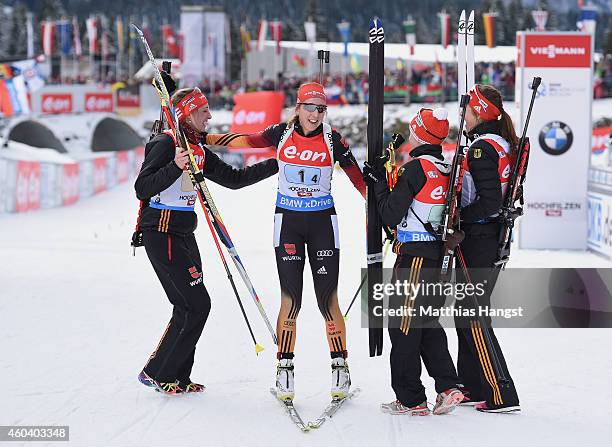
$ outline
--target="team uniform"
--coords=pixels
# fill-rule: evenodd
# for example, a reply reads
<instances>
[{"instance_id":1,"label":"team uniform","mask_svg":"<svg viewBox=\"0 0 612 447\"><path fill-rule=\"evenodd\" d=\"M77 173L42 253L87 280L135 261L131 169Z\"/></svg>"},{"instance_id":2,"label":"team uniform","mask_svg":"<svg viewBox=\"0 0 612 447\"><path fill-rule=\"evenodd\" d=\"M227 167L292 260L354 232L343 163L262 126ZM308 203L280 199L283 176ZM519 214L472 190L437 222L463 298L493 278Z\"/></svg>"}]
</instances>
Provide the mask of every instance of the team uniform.
<instances>
[{"instance_id":1,"label":"team uniform","mask_svg":"<svg viewBox=\"0 0 612 447\"><path fill-rule=\"evenodd\" d=\"M278 153L274 162L278 164L279 178L274 223L274 245L281 290L281 307L277 323L279 368L285 368L292 373L283 375L287 381L292 380L294 349L296 338L296 321L302 302L303 272L307 256L310 264L318 306L325 320L328 343L332 358L332 366L339 375L344 372L343 366L347 353L345 324L338 305L337 292L340 248L338 222L331 192L331 183L334 167L337 161L361 194L365 195L365 185L359 168L345 140L326 123L321 124L317 130L306 136L298 122L291 124L284 123L271 126L259 133L250 135L232 134L208 135L206 143L237 147L275 147ZM292 397L292 383L286 382L282 387L287 389L286 398Z\"/></svg>"},{"instance_id":2,"label":"team uniform","mask_svg":"<svg viewBox=\"0 0 612 447\"><path fill-rule=\"evenodd\" d=\"M472 141L467 153L465 171L462 184L461 207L461 227L465 234L465 239L460 243L461 252L469 269L470 276L473 283L487 281L487 293L478 297L478 303L481 307L490 306L491 294L498 276L499 270L492 267L496 258L499 239L500 223L495 219L502 204L502 199L507 189L512 163L509 144L499 134L499 125L497 121L486 121L475 127L468 135ZM490 409L501 408L518 407L519 403L518 396L496 336L490 325L490 317L485 317L486 329L476 320L468 321L464 318L456 317L458 340L458 353L457 366L460 379L466 393L473 402L485 401ZM493 373L492 356L485 344L483 331L488 331L501 367L509 382L500 384Z\"/></svg>"},{"instance_id":3,"label":"team uniform","mask_svg":"<svg viewBox=\"0 0 612 447\"><path fill-rule=\"evenodd\" d=\"M194 208L198 198L187 173L178 167L174 160L176 144L172 133L164 133L156 136L146 145L144 162L135 184L136 194L143 205L139 217L138 227L149 259L173 308L172 317L156 349L151 355L139 378L145 384L170 394L188 391L196 385L190 379L196 344L201 334L210 311L211 302L203 280L202 261L194 235L198 220ZM237 170L226 164L200 142L190 139L189 144L199 167L205 177L218 184L234 189L245 187L277 173L276 162L265 161L248 168Z\"/></svg>"},{"instance_id":4,"label":"team uniform","mask_svg":"<svg viewBox=\"0 0 612 447\"><path fill-rule=\"evenodd\" d=\"M417 136L422 132L423 144L411 150L410 155L412 159L399 170L397 182L391 192L385 181L378 181L372 184L380 216L384 224L395 228L394 252L397 256L390 284L414 284L438 283L442 246L438 232L442 219L446 192L448 188L450 167L444 160L440 144L449 132L444 109L437 109L434 114L427 109L422 109L417 116L421 120L420 129L411 129ZM448 347L445 332L436 318L425 318L418 312L410 314L422 306L441 307L446 299L441 295L417 295L409 292L405 295L394 295L389 298L389 307L395 310L402 310L401 317L389 317L389 334L392 345L390 357L391 382L397 401L380 406L384 412L394 414L429 415L424 387L421 382L421 359L434 382L438 397L433 414L443 414L451 411L463 396L457 389L459 381ZM426 134L423 129L428 123L431 130L437 124L441 128L439 138Z\"/></svg>"}]
</instances>

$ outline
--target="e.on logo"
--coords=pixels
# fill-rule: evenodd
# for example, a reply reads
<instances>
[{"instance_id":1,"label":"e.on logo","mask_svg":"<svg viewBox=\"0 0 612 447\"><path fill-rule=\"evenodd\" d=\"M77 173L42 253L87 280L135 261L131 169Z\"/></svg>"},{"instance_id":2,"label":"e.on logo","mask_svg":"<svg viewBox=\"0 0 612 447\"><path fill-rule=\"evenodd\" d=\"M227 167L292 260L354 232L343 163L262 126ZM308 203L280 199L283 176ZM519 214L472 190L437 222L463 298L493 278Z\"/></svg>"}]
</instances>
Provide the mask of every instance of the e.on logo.
<instances>
[{"instance_id":1,"label":"e.on logo","mask_svg":"<svg viewBox=\"0 0 612 447\"><path fill-rule=\"evenodd\" d=\"M327 157L327 153L323 151L318 152L310 149L303 149L299 150L296 146L292 145L286 147L282 149L282 155L284 159L291 160L311 161L315 164L319 163L323 165Z\"/></svg>"},{"instance_id":2,"label":"e.on logo","mask_svg":"<svg viewBox=\"0 0 612 447\"><path fill-rule=\"evenodd\" d=\"M234 117L234 123L237 125L244 125L263 124L266 120L266 111L247 111L243 109L237 112Z\"/></svg>"},{"instance_id":3,"label":"e.on logo","mask_svg":"<svg viewBox=\"0 0 612 447\"><path fill-rule=\"evenodd\" d=\"M430 197L435 200L439 200L445 197L445 191L443 187L444 186L436 186L438 187L434 188L430 194Z\"/></svg>"},{"instance_id":4,"label":"e.on logo","mask_svg":"<svg viewBox=\"0 0 612 447\"><path fill-rule=\"evenodd\" d=\"M50 93L46 94L41 94L41 109L42 113L54 114L69 113L73 112L73 107L72 94L65 94L61 93L55 94Z\"/></svg>"},{"instance_id":5,"label":"e.on logo","mask_svg":"<svg viewBox=\"0 0 612 447\"><path fill-rule=\"evenodd\" d=\"M113 101L111 93L85 93L85 112L112 112L113 108Z\"/></svg>"}]
</instances>

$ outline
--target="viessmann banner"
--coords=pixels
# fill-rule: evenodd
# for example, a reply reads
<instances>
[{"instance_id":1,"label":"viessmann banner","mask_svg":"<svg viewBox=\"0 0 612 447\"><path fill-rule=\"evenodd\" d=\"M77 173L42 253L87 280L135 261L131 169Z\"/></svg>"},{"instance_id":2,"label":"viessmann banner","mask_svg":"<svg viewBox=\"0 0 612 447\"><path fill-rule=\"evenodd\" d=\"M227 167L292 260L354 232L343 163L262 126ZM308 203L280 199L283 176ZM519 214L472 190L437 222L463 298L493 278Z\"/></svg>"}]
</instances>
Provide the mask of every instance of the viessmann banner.
<instances>
[{"instance_id":1,"label":"viessmann banner","mask_svg":"<svg viewBox=\"0 0 612 447\"><path fill-rule=\"evenodd\" d=\"M519 129L525 121L531 95L530 84L534 76L543 78L534 106L527 134L532 142L525 191L525 215L520 222L520 248L585 249L587 234L587 179L591 144L592 60L592 35L583 33L521 32L517 35L518 54L516 92L517 104L520 109Z\"/></svg>"}]
</instances>

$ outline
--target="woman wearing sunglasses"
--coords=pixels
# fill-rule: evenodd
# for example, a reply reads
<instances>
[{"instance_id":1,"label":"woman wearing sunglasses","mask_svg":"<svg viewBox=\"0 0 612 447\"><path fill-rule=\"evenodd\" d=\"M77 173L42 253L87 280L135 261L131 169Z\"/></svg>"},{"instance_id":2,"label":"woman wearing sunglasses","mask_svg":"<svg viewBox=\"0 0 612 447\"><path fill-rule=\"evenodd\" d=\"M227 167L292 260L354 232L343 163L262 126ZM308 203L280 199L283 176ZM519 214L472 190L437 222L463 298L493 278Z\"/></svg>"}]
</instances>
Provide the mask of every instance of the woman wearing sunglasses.
<instances>
[{"instance_id":1,"label":"woman wearing sunglasses","mask_svg":"<svg viewBox=\"0 0 612 447\"><path fill-rule=\"evenodd\" d=\"M259 133L250 135L230 134L209 134L206 139L207 144L242 148L276 146L279 178L274 224L274 244L281 289L281 306L277 321L278 359L276 382L278 399L291 401L294 396L293 370L294 348L296 340L296 321L301 305L305 259L307 253L312 273L318 306L326 322L326 333L332 361L332 396L336 398L346 397L350 388L345 325L338 303L337 291L339 268L339 244L338 223L331 191L331 182L334 166L337 161L359 192L365 197L365 185L359 168L345 140L324 121L327 99L321 84L310 82L302 85L298 91L295 115L288 122L271 126Z\"/></svg>"}]
</instances>

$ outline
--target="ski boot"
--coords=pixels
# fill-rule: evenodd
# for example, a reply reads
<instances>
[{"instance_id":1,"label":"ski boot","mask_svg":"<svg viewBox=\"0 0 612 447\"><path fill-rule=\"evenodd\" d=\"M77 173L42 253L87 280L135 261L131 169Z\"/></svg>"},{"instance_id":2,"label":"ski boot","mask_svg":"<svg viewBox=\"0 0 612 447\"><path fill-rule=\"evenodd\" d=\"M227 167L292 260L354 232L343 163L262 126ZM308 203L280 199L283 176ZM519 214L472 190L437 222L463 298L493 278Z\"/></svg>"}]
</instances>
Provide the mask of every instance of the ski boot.
<instances>
[{"instance_id":1,"label":"ski boot","mask_svg":"<svg viewBox=\"0 0 612 447\"><path fill-rule=\"evenodd\" d=\"M291 402L294 397L294 367L292 359L280 359L277 366L276 383L276 395L279 400Z\"/></svg>"},{"instance_id":2,"label":"ski boot","mask_svg":"<svg viewBox=\"0 0 612 447\"><path fill-rule=\"evenodd\" d=\"M351 383L348 365L345 358L340 357L332 358L332 378L331 395L333 399L342 399L346 398L349 392Z\"/></svg>"}]
</instances>

